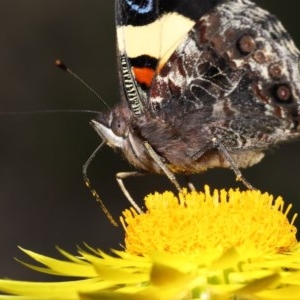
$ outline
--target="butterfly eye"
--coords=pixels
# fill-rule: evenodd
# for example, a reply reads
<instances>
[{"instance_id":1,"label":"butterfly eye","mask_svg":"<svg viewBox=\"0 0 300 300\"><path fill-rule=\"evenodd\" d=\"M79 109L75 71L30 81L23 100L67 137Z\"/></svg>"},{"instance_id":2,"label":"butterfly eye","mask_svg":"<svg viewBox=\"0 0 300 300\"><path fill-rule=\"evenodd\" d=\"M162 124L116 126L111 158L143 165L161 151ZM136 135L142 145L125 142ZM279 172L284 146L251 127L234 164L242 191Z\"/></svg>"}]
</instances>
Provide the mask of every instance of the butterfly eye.
<instances>
[{"instance_id":1,"label":"butterfly eye","mask_svg":"<svg viewBox=\"0 0 300 300\"><path fill-rule=\"evenodd\" d=\"M241 53L246 55L247 54L251 53L256 50L256 44L255 40L251 35L247 34L245 34L238 40L237 44L238 48Z\"/></svg>"},{"instance_id":2,"label":"butterfly eye","mask_svg":"<svg viewBox=\"0 0 300 300\"><path fill-rule=\"evenodd\" d=\"M289 102L292 96L292 94L290 88L286 85L277 85L275 91L275 95L277 99L278 100L282 102Z\"/></svg>"},{"instance_id":3,"label":"butterfly eye","mask_svg":"<svg viewBox=\"0 0 300 300\"><path fill-rule=\"evenodd\" d=\"M111 126L112 131L118 136L124 136L127 129L127 127L126 123L124 119L118 116L115 116L112 121Z\"/></svg>"}]
</instances>

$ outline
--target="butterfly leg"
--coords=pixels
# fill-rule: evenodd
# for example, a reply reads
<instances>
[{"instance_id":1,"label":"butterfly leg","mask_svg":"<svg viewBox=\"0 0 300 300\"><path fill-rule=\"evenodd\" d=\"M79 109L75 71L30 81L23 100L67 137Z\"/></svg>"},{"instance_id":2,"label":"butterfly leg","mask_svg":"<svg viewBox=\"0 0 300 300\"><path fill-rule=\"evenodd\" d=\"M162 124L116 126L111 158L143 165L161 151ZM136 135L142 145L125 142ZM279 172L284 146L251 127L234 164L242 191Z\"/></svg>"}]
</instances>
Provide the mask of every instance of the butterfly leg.
<instances>
[{"instance_id":1,"label":"butterfly leg","mask_svg":"<svg viewBox=\"0 0 300 300\"><path fill-rule=\"evenodd\" d=\"M141 208L138 205L133 199L125 186L123 180L129 177L133 177L145 175L144 173L138 172L120 172L116 174L116 179L119 186L121 190L127 199L130 203L135 209L138 213L142 214L143 212Z\"/></svg>"},{"instance_id":2,"label":"butterfly leg","mask_svg":"<svg viewBox=\"0 0 300 300\"><path fill-rule=\"evenodd\" d=\"M222 143L217 143L216 146L217 149L221 152L224 157L229 163L236 176L236 180L239 181L240 181L249 189L253 190L255 189L243 176L240 170L236 165L236 164L230 155L227 150Z\"/></svg>"},{"instance_id":3,"label":"butterfly leg","mask_svg":"<svg viewBox=\"0 0 300 300\"><path fill-rule=\"evenodd\" d=\"M182 189L177 180L174 174L171 172L163 161L161 157L157 154L150 144L146 141L145 140L144 145L149 154L152 158L158 165L165 174L174 185L179 192L181 192Z\"/></svg>"},{"instance_id":4,"label":"butterfly leg","mask_svg":"<svg viewBox=\"0 0 300 300\"><path fill-rule=\"evenodd\" d=\"M240 170L234 161L224 145L216 139L214 138L214 139L204 147L192 155L192 158L195 160L199 159L206 151L214 149L217 149L223 156L226 159L234 173L235 173L237 181L241 181L247 188L253 190L255 189L243 176Z\"/></svg>"}]
</instances>

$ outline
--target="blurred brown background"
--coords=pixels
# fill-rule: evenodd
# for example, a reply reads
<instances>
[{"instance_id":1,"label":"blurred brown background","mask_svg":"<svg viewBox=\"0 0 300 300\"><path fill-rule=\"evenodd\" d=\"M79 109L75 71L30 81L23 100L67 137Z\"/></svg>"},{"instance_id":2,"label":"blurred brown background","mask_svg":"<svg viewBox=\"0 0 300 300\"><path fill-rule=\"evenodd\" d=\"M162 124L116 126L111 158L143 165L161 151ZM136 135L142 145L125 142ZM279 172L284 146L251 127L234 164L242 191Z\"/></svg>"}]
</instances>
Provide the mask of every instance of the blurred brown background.
<instances>
[{"instance_id":1,"label":"blurred brown background","mask_svg":"<svg viewBox=\"0 0 300 300\"><path fill-rule=\"evenodd\" d=\"M57 245L74 253L77 246L85 242L92 246L104 249L117 248L122 241L122 229L113 228L83 183L81 171L82 165L100 142L88 123L91 116L87 114L66 113L62 114L0 115L0 190L1 194L0 211L0 277L35 279L44 277L23 267L14 261L13 257L23 258L16 245L49 255L57 255L53 246ZM61 58L96 89L104 99L112 105L118 101L115 54L114 0L32 0L28 1L0 0L0 112L45 110L56 109L85 109L102 110L104 106L83 87L53 65L55 58ZM300 141L284 145L272 152L258 165L243 172L245 177L256 187L277 195L283 195L287 202L294 202L294 212L300 211L300 182L299 178L300 162ZM98 155L89 169L89 176L110 211L116 217L128 204L119 189L115 180L115 172L120 171L131 170L125 161L106 146ZM300 28L298 19L300 4L299 0L280 1L272 0L256 0L264 7L270 10L280 18L300 47ZM127 186L136 200L140 201L144 195L151 191L172 188L166 178L155 176L126 180ZM211 170L205 174L194 177L194 182L200 189L205 182L214 187L238 186L231 171L221 170Z\"/></svg>"}]
</instances>

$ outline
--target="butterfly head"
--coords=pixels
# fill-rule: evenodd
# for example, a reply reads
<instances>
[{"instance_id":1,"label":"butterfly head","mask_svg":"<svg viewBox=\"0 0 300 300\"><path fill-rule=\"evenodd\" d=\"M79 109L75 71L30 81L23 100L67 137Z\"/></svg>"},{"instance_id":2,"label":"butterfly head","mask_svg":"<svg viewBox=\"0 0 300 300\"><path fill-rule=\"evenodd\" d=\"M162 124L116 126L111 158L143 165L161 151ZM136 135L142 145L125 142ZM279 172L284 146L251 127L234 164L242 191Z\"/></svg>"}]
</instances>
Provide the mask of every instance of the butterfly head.
<instances>
[{"instance_id":1,"label":"butterfly head","mask_svg":"<svg viewBox=\"0 0 300 300\"><path fill-rule=\"evenodd\" d=\"M114 109L107 113L99 113L96 118L91 121L91 124L99 136L105 141L107 145L113 148L124 148L127 140L130 133L129 132L131 120L131 113L129 109L125 106L118 106Z\"/></svg>"}]
</instances>

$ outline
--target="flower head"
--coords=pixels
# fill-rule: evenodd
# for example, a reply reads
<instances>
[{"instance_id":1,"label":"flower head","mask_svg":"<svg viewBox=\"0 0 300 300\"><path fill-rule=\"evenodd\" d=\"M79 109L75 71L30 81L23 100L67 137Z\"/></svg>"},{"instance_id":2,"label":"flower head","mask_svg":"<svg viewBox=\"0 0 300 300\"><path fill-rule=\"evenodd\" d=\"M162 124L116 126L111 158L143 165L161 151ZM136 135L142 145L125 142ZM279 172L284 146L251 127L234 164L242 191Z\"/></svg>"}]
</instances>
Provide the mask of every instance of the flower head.
<instances>
[{"instance_id":1,"label":"flower head","mask_svg":"<svg viewBox=\"0 0 300 300\"><path fill-rule=\"evenodd\" d=\"M289 223L287 216L291 206L284 210L284 202L280 196L275 201L272 195L258 191L221 190L211 193L207 185L204 192L200 192L183 190L177 198L172 192L157 193L149 195L144 199L147 209L146 214L138 214L133 208L124 212L123 222L126 232L126 252L142 255L154 251L161 251L176 254L197 254L204 251L211 252L211 248L223 252L233 247L242 251L249 249L261 253L287 251L296 245L296 229L293 222Z\"/></svg>"},{"instance_id":2,"label":"flower head","mask_svg":"<svg viewBox=\"0 0 300 300\"><path fill-rule=\"evenodd\" d=\"M143 214L139 214L133 209L126 210L121 218L126 234L124 251L112 251L112 255L108 255L99 250L87 246L88 250L78 249L78 257L59 249L65 260L58 260L23 249L25 253L38 262L41 266L22 263L34 270L60 276L74 276L76 280L48 283L0 280L0 290L17 296L0 296L0 299L57 299L61 300L116 299L155 299L159 300L178 299L246 300L255 299L299 299L300 291L300 246L295 238L296 230L293 224L296 216L289 223L287 216L291 206L285 209L282 198L273 199L271 195L257 191L243 191L235 190L211 192L206 186L204 192L189 192L185 190L177 197L169 192L147 196L145 200L147 211Z\"/></svg>"}]
</instances>

